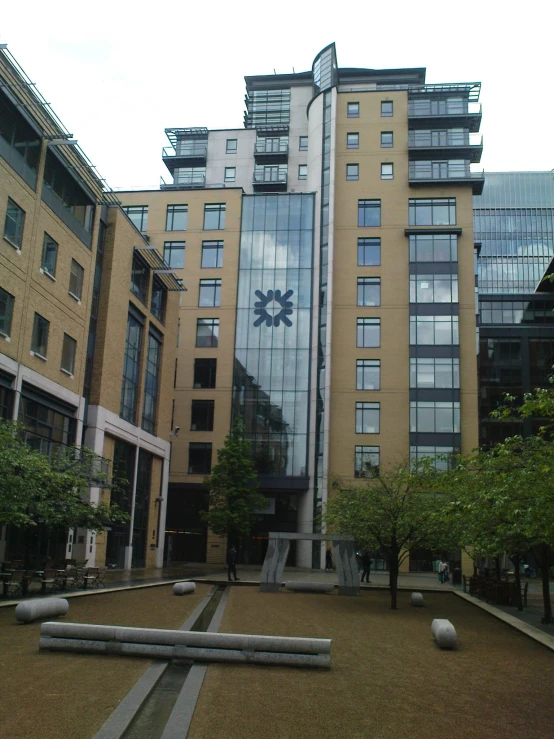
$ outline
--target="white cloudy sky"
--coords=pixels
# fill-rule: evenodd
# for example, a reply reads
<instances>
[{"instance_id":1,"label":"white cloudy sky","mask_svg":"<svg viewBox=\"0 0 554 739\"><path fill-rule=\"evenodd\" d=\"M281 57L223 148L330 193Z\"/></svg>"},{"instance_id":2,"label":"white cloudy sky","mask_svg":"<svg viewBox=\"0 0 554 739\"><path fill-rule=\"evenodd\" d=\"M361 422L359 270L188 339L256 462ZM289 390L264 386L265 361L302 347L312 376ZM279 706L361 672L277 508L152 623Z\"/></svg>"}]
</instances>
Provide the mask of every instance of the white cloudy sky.
<instances>
[{"instance_id":1,"label":"white cloudy sky","mask_svg":"<svg viewBox=\"0 0 554 739\"><path fill-rule=\"evenodd\" d=\"M0 42L8 43L9 49L113 188L158 187L161 175L170 178L161 161L165 127L206 126L210 128L242 127L245 75L296 72L310 70L314 55L331 41L336 41L339 66L380 68L427 67L427 82L482 81L484 153L482 165L488 171L554 169L554 103L552 34L554 5L551 0L521 2L492 0L470 3L429 0L376 3L368 0L331 3L282 0L278 3L244 0L234 3L224 1L159 3L136 0L100 0L58 5L37 0L2 5L0 16Z\"/></svg>"}]
</instances>

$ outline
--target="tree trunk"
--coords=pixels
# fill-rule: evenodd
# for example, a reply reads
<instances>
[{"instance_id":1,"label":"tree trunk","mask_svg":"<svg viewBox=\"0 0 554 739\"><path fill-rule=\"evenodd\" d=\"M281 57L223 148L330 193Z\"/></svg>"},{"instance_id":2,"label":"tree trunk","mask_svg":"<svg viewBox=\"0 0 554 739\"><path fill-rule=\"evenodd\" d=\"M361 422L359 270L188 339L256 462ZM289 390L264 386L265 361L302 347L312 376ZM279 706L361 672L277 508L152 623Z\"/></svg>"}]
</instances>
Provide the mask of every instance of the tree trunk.
<instances>
[{"instance_id":1,"label":"tree trunk","mask_svg":"<svg viewBox=\"0 0 554 739\"><path fill-rule=\"evenodd\" d=\"M538 548L541 568L542 587L544 614L541 619L541 623L546 624L552 624L553 622L552 609L550 597L550 574L549 570L550 556L550 546L543 544Z\"/></svg>"},{"instance_id":2,"label":"tree trunk","mask_svg":"<svg viewBox=\"0 0 554 739\"><path fill-rule=\"evenodd\" d=\"M398 553L393 551L391 555L389 564L390 568L389 581L391 604L391 610L397 610L397 597L398 575L399 566L398 561Z\"/></svg>"},{"instance_id":3,"label":"tree trunk","mask_svg":"<svg viewBox=\"0 0 554 739\"><path fill-rule=\"evenodd\" d=\"M514 565L514 569L515 579L517 590L517 610L522 613L523 609L523 605L521 587L520 563L521 559L519 553L514 555L512 555L511 559Z\"/></svg>"}]
</instances>

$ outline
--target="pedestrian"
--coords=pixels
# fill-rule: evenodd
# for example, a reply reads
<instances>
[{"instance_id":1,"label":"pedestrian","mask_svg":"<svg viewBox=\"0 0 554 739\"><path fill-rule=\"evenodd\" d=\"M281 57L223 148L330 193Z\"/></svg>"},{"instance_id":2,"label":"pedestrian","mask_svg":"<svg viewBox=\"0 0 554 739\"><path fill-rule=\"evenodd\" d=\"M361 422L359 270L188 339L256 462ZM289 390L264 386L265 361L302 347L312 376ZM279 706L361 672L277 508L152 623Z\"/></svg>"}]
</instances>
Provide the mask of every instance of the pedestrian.
<instances>
[{"instance_id":1,"label":"pedestrian","mask_svg":"<svg viewBox=\"0 0 554 739\"><path fill-rule=\"evenodd\" d=\"M233 575L235 581L240 580L237 576L236 569L236 547L232 546L228 551L227 561L228 567L228 581L231 581L231 575Z\"/></svg>"},{"instance_id":2,"label":"pedestrian","mask_svg":"<svg viewBox=\"0 0 554 739\"><path fill-rule=\"evenodd\" d=\"M332 571L333 567L332 555L330 549L326 549L325 564L325 570L328 571Z\"/></svg>"},{"instance_id":3,"label":"pedestrian","mask_svg":"<svg viewBox=\"0 0 554 739\"><path fill-rule=\"evenodd\" d=\"M361 582L364 582L364 576L366 579L367 584L371 582L369 579L372 560L368 551L364 551L362 555L362 573Z\"/></svg>"},{"instance_id":4,"label":"pedestrian","mask_svg":"<svg viewBox=\"0 0 554 739\"><path fill-rule=\"evenodd\" d=\"M447 572L448 566L442 557L439 566L439 581L442 583L446 582L445 577L447 576Z\"/></svg>"}]
</instances>

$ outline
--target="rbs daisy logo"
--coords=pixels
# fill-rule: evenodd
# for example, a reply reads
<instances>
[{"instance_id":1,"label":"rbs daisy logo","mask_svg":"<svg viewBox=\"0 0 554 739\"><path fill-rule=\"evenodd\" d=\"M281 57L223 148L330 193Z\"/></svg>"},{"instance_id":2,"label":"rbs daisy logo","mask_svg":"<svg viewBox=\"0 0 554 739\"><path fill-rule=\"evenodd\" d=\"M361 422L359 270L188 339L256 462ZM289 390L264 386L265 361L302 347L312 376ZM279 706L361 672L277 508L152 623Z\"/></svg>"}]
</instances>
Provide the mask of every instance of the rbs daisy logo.
<instances>
[{"instance_id":1,"label":"rbs daisy logo","mask_svg":"<svg viewBox=\"0 0 554 739\"><path fill-rule=\"evenodd\" d=\"M258 328L264 321L267 327L273 326L278 327L282 322L288 327L292 326L292 321L287 317L293 313L292 307L294 303L288 299L293 295L293 290L288 290L282 295L280 290L268 290L266 296L261 290L256 290L255 295L260 299L254 303L255 308L254 314L258 316L253 325Z\"/></svg>"}]
</instances>

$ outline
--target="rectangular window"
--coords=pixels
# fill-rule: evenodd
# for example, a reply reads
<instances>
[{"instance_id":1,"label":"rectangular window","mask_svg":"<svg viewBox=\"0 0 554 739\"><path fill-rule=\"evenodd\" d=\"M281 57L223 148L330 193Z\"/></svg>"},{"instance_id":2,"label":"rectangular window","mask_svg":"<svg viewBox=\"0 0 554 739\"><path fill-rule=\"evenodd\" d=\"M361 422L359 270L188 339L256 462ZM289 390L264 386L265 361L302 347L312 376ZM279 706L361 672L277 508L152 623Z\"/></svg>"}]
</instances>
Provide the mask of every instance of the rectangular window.
<instances>
[{"instance_id":1,"label":"rectangular window","mask_svg":"<svg viewBox=\"0 0 554 739\"><path fill-rule=\"evenodd\" d=\"M424 433L460 433L460 402L426 402L420 401L416 402L412 401L410 404L410 431Z\"/></svg>"},{"instance_id":2,"label":"rectangular window","mask_svg":"<svg viewBox=\"0 0 554 739\"><path fill-rule=\"evenodd\" d=\"M10 198L8 198L4 229L4 238L13 246L20 250L22 245L23 232L25 217L25 212Z\"/></svg>"},{"instance_id":3,"label":"rectangular window","mask_svg":"<svg viewBox=\"0 0 554 739\"><path fill-rule=\"evenodd\" d=\"M459 345L458 316L410 316L410 345Z\"/></svg>"},{"instance_id":4,"label":"rectangular window","mask_svg":"<svg viewBox=\"0 0 554 739\"><path fill-rule=\"evenodd\" d=\"M366 359L358 359L356 363L356 390L380 390L380 360Z\"/></svg>"},{"instance_id":5,"label":"rectangular window","mask_svg":"<svg viewBox=\"0 0 554 739\"><path fill-rule=\"evenodd\" d=\"M149 269L136 252L135 252L133 256L131 281L130 290L142 303L146 304L149 285Z\"/></svg>"},{"instance_id":6,"label":"rectangular window","mask_svg":"<svg viewBox=\"0 0 554 739\"><path fill-rule=\"evenodd\" d=\"M212 389L216 387L217 359L207 358L196 358L194 361L194 389Z\"/></svg>"},{"instance_id":7,"label":"rectangular window","mask_svg":"<svg viewBox=\"0 0 554 739\"><path fill-rule=\"evenodd\" d=\"M219 307L221 299L221 279L201 279L199 287L199 307Z\"/></svg>"},{"instance_id":8,"label":"rectangular window","mask_svg":"<svg viewBox=\"0 0 554 739\"><path fill-rule=\"evenodd\" d=\"M359 102L348 102L347 105L347 118L359 118L360 109Z\"/></svg>"},{"instance_id":9,"label":"rectangular window","mask_svg":"<svg viewBox=\"0 0 554 739\"><path fill-rule=\"evenodd\" d=\"M392 117L393 115L393 102L391 101L381 101L381 117Z\"/></svg>"},{"instance_id":10,"label":"rectangular window","mask_svg":"<svg viewBox=\"0 0 554 739\"><path fill-rule=\"evenodd\" d=\"M201 268L221 268L223 265L223 255L224 241L202 241L202 249Z\"/></svg>"},{"instance_id":11,"label":"rectangular window","mask_svg":"<svg viewBox=\"0 0 554 739\"><path fill-rule=\"evenodd\" d=\"M219 326L219 318L203 318L197 319L196 342L196 347L209 347L213 348L218 346Z\"/></svg>"},{"instance_id":12,"label":"rectangular window","mask_svg":"<svg viewBox=\"0 0 554 739\"><path fill-rule=\"evenodd\" d=\"M346 180L359 180L359 164L346 164Z\"/></svg>"},{"instance_id":13,"label":"rectangular window","mask_svg":"<svg viewBox=\"0 0 554 739\"><path fill-rule=\"evenodd\" d=\"M14 296L1 288L0 289L0 333L6 337L10 337L12 324L14 301Z\"/></svg>"},{"instance_id":14,"label":"rectangular window","mask_svg":"<svg viewBox=\"0 0 554 739\"><path fill-rule=\"evenodd\" d=\"M34 313L34 320L31 347L31 351L36 354L42 357L47 357L47 352L49 329L50 322L37 313Z\"/></svg>"},{"instance_id":15,"label":"rectangular window","mask_svg":"<svg viewBox=\"0 0 554 739\"><path fill-rule=\"evenodd\" d=\"M299 151L307 151L308 149L308 136L300 136L299 139Z\"/></svg>"},{"instance_id":16,"label":"rectangular window","mask_svg":"<svg viewBox=\"0 0 554 739\"><path fill-rule=\"evenodd\" d=\"M236 168L234 167L225 167L224 176L224 181L227 182L234 182L236 178Z\"/></svg>"},{"instance_id":17,"label":"rectangular window","mask_svg":"<svg viewBox=\"0 0 554 739\"><path fill-rule=\"evenodd\" d=\"M410 262L457 262L457 236L446 234L421 234L421 235L409 235Z\"/></svg>"},{"instance_id":18,"label":"rectangular window","mask_svg":"<svg viewBox=\"0 0 554 739\"><path fill-rule=\"evenodd\" d=\"M237 153L237 139L227 139L226 142L226 153L229 154L233 154Z\"/></svg>"},{"instance_id":19,"label":"rectangular window","mask_svg":"<svg viewBox=\"0 0 554 739\"><path fill-rule=\"evenodd\" d=\"M393 132L381 132L381 148L393 148Z\"/></svg>"},{"instance_id":20,"label":"rectangular window","mask_svg":"<svg viewBox=\"0 0 554 739\"><path fill-rule=\"evenodd\" d=\"M380 256L381 238L358 238L358 266L380 266Z\"/></svg>"},{"instance_id":21,"label":"rectangular window","mask_svg":"<svg viewBox=\"0 0 554 739\"><path fill-rule=\"evenodd\" d=\"M150 311L160 321L164 323L167 298L167 291L163 284L155 277L152 284L151 304Z\"/></svg>"},{"instance_id":22,"label":"rectangular window","mask_svg":"<svg viewBox=\"0 0 554 739\"><path fill-rule=\"evenodd\" d=\"M380 318L357 318L357 348L372 348L380 346Z\"/></svg>"},{"instance_id":23,"label":"rectangular window","mask_svg":"<svg viewBox=\"0 0 554 739\"><path fill-rule=\"evenodd\" d=\"M64 332L63 344L62 348L61 369L72 375L74 374L77 341Z\"/></svg>"},{"instance_id":24,"label":"rectangular window","mask_svg":"<svg viewBox=\"0 0 554 739\"><path fill-rule=\"evenodd\" d=\"M188 474L206 475L211 473L211 469L212 447L211 443L191 443L189 445L189 461Z\"/></svg>"},{"instance_id":25,"label":"rectangular window","mask_svg":"<svg viewBox=\"0 0 554 739\"><path fill-rule=\"evenodd\" d=\"M433 389L460 389L459 358L427 358L419 357L410 359L410 388Z\"/></svg>"},{"instance_id":26,"label":"rectangular window","mask_svg":"<svg viewBox=\"0 0 554 739\"><path fill-rule=\"evenodd\" d=\"M134 316L129 313L127 327L124 359L122 385L120 408L120 416L131 423L136 425L136 420L139 391L139 383L141 359L143 326Z\"/></svg>"},{"instance_id":27,"label":"rectangular window","mask_svg":"<svg viewBox=\"0 0 554 739\"><path fill-rule=\"evenodd\" d=\"M417 462L425 458L429 458L434 460L433 466L438 470L443 471L451 469L454 462L454 456L460 451L451 446L410 446L410 459Z\"/></svg>"},{"instance_id":28,"label":"rectangular window","mask_svg":"<svg viewBox=\"0 0 554 739\"><path fill-rule=\"evenodd\" d=\"M379 477L380 449L378 446L355 446L355 470L354 475L356 478L369 477Z\"/></svg>"},{"instance_id":29,"label":"rectangular window","mask_svg":"<svg viewBox=\"0 0 554 739\"><path fill-rule=\"evenodd\" d=\"M381 163L381 180L392 180L394 177L394 165L391 163Z\"/></svg>"},{"instance_id":30,"label":"rectangular window","mask_svg":"<svg viewBox=\"0 0 554 739\"><path fill-rule=\"evenodd\" d=\"M381 224L381 200L358 200L358 227L379 227Z\"/></svg>"},{"instance_id":31,"label":"rectangular window","mask_svg":"<svg viewBox=\"0 0 554 739\"><path fill-rule=\"evenodd\" d=\"M456 198L435 198L433 199L409 199L409 225L413 226L444 225L456 225Z\"/></svg>"},{"instance_id":32,"label":"rectangular window","mask_svg":"<svg viewBox=\"0 0 554 739\"><path fill-rule=\"evenodd\" d=\"M183 231L187 229L188 215L188 204L180 204L178 205L168 205L166 213L166 231Z\"/></svg>"},{"instance_id":33,"label":"rectangular window","mask_svg":"<svg viewBox=\"0 0 554 739\"><path fill-rule=\"evenodd\" d=\"M185 250L186 242L182 241L166 241L164 244L164 260L171 268L178 269L184 268Z\"/></svg>"},{"instance_id":34,"label":"rectangular window","mask_svg":"<svg viewBox=\"0 0 554 739\"><path fill-rule=\"evenodd\" d=\"M82 295L84 273L84 269L76 260L72 259L71 265L69 285L69 294L81 301Z\"/></svg>"},{"instance_id":35,"label":"rectangular window","mask_svg":"<svg viewBox=\"0 0 554 739\"><path fill-rule=\"evenodd\" d=\"M139 231L143 232L147 231L148 221L148 206L123 206L122 208L132 222Z\"/></svg>"},{"instance_id":36,"label":"rectangular window","mask_svg":"<svg viewBox=\"0 0 554 739\"><path fill-rule=\"evenodd\" d=\"M55 277L57 263L58 243L45 232L43 240L43 248L41 264L41 269L53 277Z\"/></svg>"},{"instance_id":37,"label":"rectangular window","mask_svg":"<svg viewBox=\"0 0 554 739\"><path fill-rule=\"evenodd\" d=\"M302 164L298 165L298 179L301 180L305 180L307 179L308 169L307 164Z\"/></svg>"},{"instance_id":38,"label":"rectangular window","mask_svg":"<svg viewBox=\"0 0 554 739\"><path fill-rule=\"evenodd\" d=\"M214 415L214 400L193 400L191 408L191 431L213 431Z\"/></svg>"},{"instance_id":39,"label":"rectangular window","mask_svg":"<svg viewBox=\"0 0 554 739\"><path fill-rule=\"evenodd\" d=\"M156 430L157 411L159 390L159 377L161 365L162 349L162 342L150 331L148 338L148 342L144 388L144 396L142 420L142 428L149 433L155 434Z\"/></svg>"},{"instance_id":40,"label":"rectangular window","mask_svg":"<svg viewBox=\"0 0 554 739\"><path fill-rule=\"evenodd\" d=\"M204 230L221 230L225 228L225 224L226 204L205 204L204 209Z\"/></svg>"},{"instance_id":41,"label":"rectangular window","mask_svg":"<svg viewBox=\"0 0 554 739\"><path fill-rule=\"evenodd\" d=\"M372 402L356 402L356 433L379 433L380 423L380 404Z\"/></svg>"},{"instance_id":42,"label":"rectangular window","mask_svg":"<svg viewBox=\"0 0 554 739\"><path fill-rule=\"evenodd\" d=\"M458 279L457 275L449 274L438 274L424 275L419 274L415 275L410 275L410 303L454 303L458 302Z\"/></svg>"},{"instance_id":43,"label":"rectangular window","mask_svg":"<svg viewBox=\"0 0 554 739\"><path fill-rule=\"evenodd\" d=\"M348 149L358 149L359 147L359 133L347 133L347 144L346 144Z\"/></svg>"},{"instance_id":44,"label":"rectangular window","mask_svg":"<svg viewBox=\"0 0 554 739\"><path fill-rule=\"evenodd\" d=\"M380 277L357 277L357 306L380 306Z\"/></svg>"}]
</instances>

